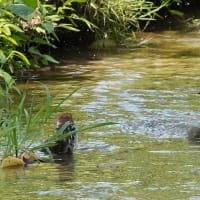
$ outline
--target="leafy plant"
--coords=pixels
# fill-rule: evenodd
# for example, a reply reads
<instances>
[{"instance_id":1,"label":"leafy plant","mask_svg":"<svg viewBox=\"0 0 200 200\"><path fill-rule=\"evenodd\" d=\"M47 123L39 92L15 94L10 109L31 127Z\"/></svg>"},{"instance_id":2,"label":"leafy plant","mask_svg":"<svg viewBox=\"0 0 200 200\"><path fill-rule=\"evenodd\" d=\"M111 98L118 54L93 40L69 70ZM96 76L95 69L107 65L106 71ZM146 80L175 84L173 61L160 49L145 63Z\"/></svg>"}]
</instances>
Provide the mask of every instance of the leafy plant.
<instances>
[{"instance_id":1,"label":"leafy plant","mask_svg":"<svg viewBox=\"0 0 200 200\"><path fill-rule=\"evenodd\" d=\"M24 68L28 69L36 67L40 67L42 65L46 65L50 63L57 63L59 62L50 55L50 48L56 48L55 44L54 46L55 41L60 41L55 32L59 29L63 29L69 31L79 31L79 28L77 24L77 21L84 23L91 29L92 25L89 21L82 17L79 17L72 5L75 2L80 4L84 2L79 0L69 0L65 1L56 9L53 4L42 3L37 0L26 1L28 0L20 0L16 1L8 2L7 3L3 1L0 5L0 67L10 73L13 73L18 70Z\"/></svg>"},{"instance_id":2,"label":"leafy plant","mask_svg":"<svg viewBox=\"0 0 200 200\"><path fill-rule=\"evenodd\" d=\"M19 34L23 33L23 30L18 26L11 21L10 18L14 18L14 16L10 12L3 10L5 9L0 9L0 68L5 69L8 71L13 72L14 70L14 66L19 67L24 66L28 68L30 65L30 63L26 56L21 52L17 49L20 45L16 37L12 37L12 33Z\"/></svg>"}]
</instances>

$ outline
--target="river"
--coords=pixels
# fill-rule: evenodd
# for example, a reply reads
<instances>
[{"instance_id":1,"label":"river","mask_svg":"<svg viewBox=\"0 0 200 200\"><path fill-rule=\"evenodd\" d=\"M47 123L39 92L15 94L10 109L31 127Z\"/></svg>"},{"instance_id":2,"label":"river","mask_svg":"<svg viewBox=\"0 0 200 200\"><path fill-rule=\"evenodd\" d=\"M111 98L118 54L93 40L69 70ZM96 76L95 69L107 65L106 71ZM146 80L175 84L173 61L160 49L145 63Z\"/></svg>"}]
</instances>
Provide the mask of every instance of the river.
<instances>
[{"instance_id":1,"label":"river","mask_svg":"<svg viewBox=\"0 0 200 200\"><path fill-rule=\"evenodd\" d=\"M200 126L199 100L200 96L200 39L199 32L180 33L172 31L157 33L142 33L139 37L149 39L149 44L145 48L119 49L112 51L88 51L72 54L67 51L60 53L61 64L51 69L38 72L33 75L28 84L29 89L38 94L43 92L37 81L41 81L48 86L56 103L75 89L79 88L77 92L68 99L62 106L59 112L71 112L78 128L84 127L95 123L108 121L117 122L117 124L84 132L79 134L79 140L77 149L72 156L57 158L54 163L42 163L22 169L14 169L0 170L0 191L2 199L39 199L43 200L70 199L76 199L95 200L99 199L148 200L179 200L200 200L200 147L188 144L186 137L188 129L192 126ZM51 133L54 127L57 115L53 116L48 132Z\"/></svg>"}]
</instances>

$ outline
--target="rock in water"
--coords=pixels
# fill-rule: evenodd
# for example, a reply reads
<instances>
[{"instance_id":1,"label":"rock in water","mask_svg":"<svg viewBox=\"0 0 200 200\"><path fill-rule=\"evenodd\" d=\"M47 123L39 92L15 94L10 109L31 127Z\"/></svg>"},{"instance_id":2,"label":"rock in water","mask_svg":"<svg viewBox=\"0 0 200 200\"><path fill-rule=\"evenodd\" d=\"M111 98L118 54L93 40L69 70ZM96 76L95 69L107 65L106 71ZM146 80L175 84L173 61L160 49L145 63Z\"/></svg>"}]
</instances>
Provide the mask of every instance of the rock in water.
<instances>
[{"instance_id":1,"label":"rock in water","mask_svg":"<svg viewBox=\"0 0 200 200\"><path fill-rule=\"evenodd\" d=\"M26 167L28 164L39 163L41 161L42 161L34 152L30 151L25 151L21 156L21 161L22 159Z\"/></svg>"},{"instance_id":2,"label":"rock in water","mask_svg":"<svg viewBox=\"0 0 200 200\"><path fill-rule=\"evenodd\" d=\"M25 163L24 163L22 159L11 156L9 156L5 158L2 160L2 168L7 168L11 167L24 166Z\"/></svg>"}]
</instances>

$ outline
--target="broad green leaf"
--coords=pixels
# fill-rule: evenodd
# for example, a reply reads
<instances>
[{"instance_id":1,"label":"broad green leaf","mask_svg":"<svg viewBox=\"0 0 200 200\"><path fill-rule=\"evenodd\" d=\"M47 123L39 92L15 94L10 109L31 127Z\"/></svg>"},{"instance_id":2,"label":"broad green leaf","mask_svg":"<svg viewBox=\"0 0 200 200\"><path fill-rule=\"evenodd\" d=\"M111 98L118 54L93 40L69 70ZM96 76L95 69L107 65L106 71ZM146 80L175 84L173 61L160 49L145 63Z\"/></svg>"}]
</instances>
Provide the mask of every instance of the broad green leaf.
<instances>
[{"instance_id":1,"label":"broad green leaf","mask_svg":"<svg viewBox=\"0 0 200 200\"><path fill-rule=\"evenodd\" d=\"M7 9L16 15L27 21L28 21L31 14L33 14L34 11L36 11L32 8L23 4L12 4L8 6Z\"/></svg>"},{"instance_id":2,"label":"broad green leaf","mask_svg":"<svg viewBox=\"0 0 200 200\"><path fill-rule=\"evenodd\" d=\"M52 56L45 54L43 54L42 57L43 58L47 61L50 62L58 64L59 62L52 57Z\"/></svg>"},{"instance_id":3,"label":"broad green leaf","mask_svg":"<svg viewBox=\"0 0 200 200\"><path fill-rule=\"evenodd\" d=\"M33 8L37 8L38 6L38 0L22 0L23 3L28 6Z\"/></svg>"},{"instance_id":4,"label":"broad green leaf","mask_svg":"<svg viewBox=\"0 0 200 200\"><path fill-rule=\"evenodd\" d=\"M28 52L35 55L42 56L42 55L39 50L35 47L30 47L28 50Z\"/></svg>"},{"instance_id":5,"label":"broad green leaf","mask_svg":"<svg viewBox=\"0 0 200 200\"><path fill-rule=\"evenodd\" d=\"M41 24L44 29L49 33L52 33L54 31L54 27L52 23L50 22L45 22Z\"/></svg>"},{"instance_id":6,"label":"broad green leaf","mask_svg":"<svg viewBox=\"0 0 200 200\"><path fill-rule=\"evenodd\" d=\"M4 64L5 62L6 64L7 59L3 51L0 50L0 63Z\"/></svg>"}]
</instances>

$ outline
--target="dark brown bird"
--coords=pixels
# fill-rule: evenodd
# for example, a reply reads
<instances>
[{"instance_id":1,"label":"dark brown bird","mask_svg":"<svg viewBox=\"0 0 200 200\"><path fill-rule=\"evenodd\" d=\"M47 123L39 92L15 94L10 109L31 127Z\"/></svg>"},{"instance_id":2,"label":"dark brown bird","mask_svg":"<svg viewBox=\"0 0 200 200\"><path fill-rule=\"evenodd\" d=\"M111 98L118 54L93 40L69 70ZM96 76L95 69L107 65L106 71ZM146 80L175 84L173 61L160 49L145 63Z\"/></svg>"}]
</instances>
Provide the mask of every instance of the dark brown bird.
<instances>
[{"instance_id":1,"label":"dark brown bird","mask_svg":"<svg viewBox=\"0 0 200 200\"><path fill-rule=\"evenodd\" d=\"M188 132L188 138L189 142L197 144L200 144L200 128L198 127L193 127L189 129Z\"/></svg>"},{"instance_id":2,"label":"dark brown bird","mask_svg":"<svg viewBox=\"0 0 200 200\"><path fill-rule=\"evenodd\" d=\"M63 139L64 140L56 141L56 142L54 146L49 147L49 149L52 153L57 154L73 153L75 146L76 146L77 136L78 135L74 134L70 136ZM58 119L56 125L56 131L58 130L66 123L68 124L63 133L64 134L68 133L68 132L76 130L74 122L71 114L69 113L63 113Z\"/></svg>"}]
</instances>

